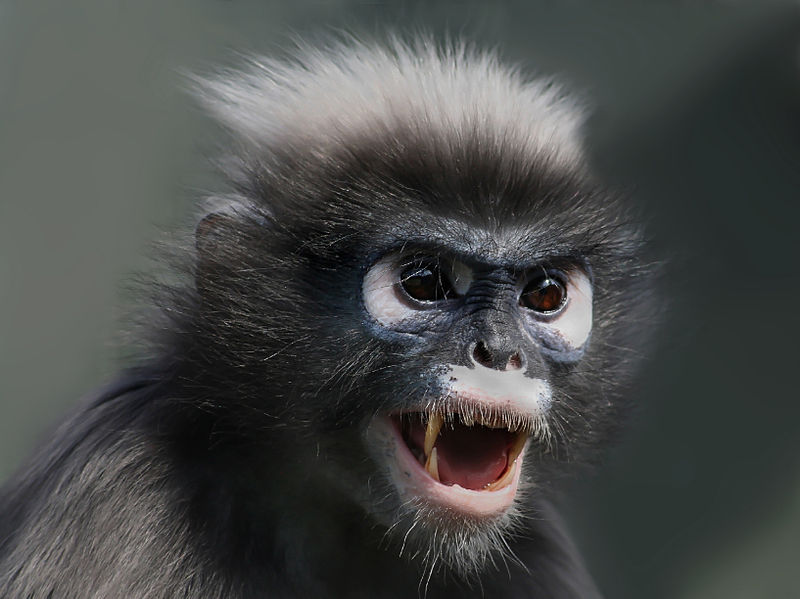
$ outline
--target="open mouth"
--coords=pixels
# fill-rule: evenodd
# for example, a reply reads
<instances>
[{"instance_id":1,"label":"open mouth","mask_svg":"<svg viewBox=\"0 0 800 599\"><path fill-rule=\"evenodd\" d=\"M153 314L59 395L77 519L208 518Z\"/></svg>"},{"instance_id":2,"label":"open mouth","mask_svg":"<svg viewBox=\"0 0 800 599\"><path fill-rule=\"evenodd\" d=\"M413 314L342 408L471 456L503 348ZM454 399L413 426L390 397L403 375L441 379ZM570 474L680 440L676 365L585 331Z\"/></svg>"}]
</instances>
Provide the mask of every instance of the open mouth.
<instances>
[{"instance_id":1,"label":"open mouth","mask_svg":"<svg viewBox=\"0 0 800 599\"><path fill-rule=\"evenodd\" d=\"M429 414L417 412L398 415L393 418L401 432L403 440L412 454L434 480L448 486L457 485L465 489L489 491L501 489L510 484L514 467L527 439L527 434L520 431L513 432L498 423L478 422L461 414L453 414L446 422L444 414L436 412Z\"/></svg>"},{"instance_id":2,"label":"open mouth","mask_svg":"<svg viewBox=\"0 0 800 599\"><path fill-rule=\"evenodd\" d=\"M527 428L509 423L508 418L490 416L476 409L453 412L403 412L389 416L397 450L395 454L403 476L399 477L402 486L415 496L447 508L477 515L487 515L501 512L509 507L516 494L525 446L530 434Z\"/></svg>"}]
</instances>

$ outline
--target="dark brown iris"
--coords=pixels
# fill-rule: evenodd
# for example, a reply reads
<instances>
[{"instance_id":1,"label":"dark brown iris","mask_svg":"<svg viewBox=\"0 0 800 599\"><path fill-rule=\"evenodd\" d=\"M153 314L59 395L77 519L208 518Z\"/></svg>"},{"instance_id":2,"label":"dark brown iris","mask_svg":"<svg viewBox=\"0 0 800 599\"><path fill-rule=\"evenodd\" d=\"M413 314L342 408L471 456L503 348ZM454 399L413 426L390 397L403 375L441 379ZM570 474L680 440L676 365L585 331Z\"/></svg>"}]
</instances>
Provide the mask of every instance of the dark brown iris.
<instances>
[{"instance_id":1,"label":"dark brown iris","mask_svg":"<svg viewBox=\"0 0 800 599\"><path fill-rule=\"evenodd\" d=\"M432 302L447 299L455 294L449 279L444 274L434 258L416 260L401 272L400 283L407 294L415 300L423 302Z\"/></svg>"},{"instance_id":2,"label":"dark brown iris","mask_svg":"<svg viewBox=\"0 0 800 599\"><path fill-rule=\"evenodd\" d=\"M554 312L560 309L566 301L566 291L565 287L561 282L549 275L533 280L526 285L520 297L519 303L524 307L542 313L547 313Z\"/></svg>"}]
</instances>

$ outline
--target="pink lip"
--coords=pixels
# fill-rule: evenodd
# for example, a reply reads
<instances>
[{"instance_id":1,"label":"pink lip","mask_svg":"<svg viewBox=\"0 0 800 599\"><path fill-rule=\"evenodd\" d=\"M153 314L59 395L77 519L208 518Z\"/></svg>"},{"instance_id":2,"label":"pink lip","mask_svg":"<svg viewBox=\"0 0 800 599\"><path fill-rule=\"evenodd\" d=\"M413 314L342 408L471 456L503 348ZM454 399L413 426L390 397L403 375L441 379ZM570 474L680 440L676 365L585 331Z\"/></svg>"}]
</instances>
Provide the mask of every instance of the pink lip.
<instances>
[{"instance_id":1,"label":"pink lip","mask_svg":"<svg viewBox=\"0 0 800 599\"><path fill-rule=\"evenodd\" d=\"M510 484L502 489L491 491L485 491L466 489L458 485L446 485L434 480L411 453L395 424L387 416L381 424L391 438L395 449L392 468L396 483L402 494L424 500L435 505L467 515L486 517L502 514L510 507L517 492L524 453L524 449L512 466L514 470Z\"/></svg>"}]
</instances>

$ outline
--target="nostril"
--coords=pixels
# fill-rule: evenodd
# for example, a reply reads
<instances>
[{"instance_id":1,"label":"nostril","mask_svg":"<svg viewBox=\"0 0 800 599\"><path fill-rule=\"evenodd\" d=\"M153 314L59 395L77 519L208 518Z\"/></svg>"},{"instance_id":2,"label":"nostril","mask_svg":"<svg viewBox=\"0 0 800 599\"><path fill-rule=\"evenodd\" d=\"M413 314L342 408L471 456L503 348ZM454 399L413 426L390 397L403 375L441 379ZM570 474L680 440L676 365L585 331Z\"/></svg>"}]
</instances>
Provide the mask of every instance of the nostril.
<instances>
[{"instance_id":1,"label":"nostril","mask_svg":"<svg viewBox=\"0 0 800 599\"><path fill-rule=\"evenodd\" d=\"M522 360L519 352L514 352L509 358L506 368L508 370L520 370L522 367Z\"/></svg>"},{"instance_id":2,"label":"nostril","mask_svg":"<svg viewBox=\"0 0 800 599\"><path fill-rule=\"evenodd\" d=\"M491 352L483 341L479 341L475 346L473 350L473 359L479 364L488 368L493 368L493 357Z\"/></svg>"}]
</instances>

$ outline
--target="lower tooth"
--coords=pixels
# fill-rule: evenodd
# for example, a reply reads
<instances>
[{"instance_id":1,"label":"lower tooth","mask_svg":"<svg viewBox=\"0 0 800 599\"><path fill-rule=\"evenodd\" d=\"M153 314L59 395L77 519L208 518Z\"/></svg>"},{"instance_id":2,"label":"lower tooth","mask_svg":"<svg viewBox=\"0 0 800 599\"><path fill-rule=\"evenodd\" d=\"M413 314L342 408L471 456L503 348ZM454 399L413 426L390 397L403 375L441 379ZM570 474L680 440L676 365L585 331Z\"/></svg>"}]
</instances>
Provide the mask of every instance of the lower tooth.
<instances>
[{"instance_id":1,"label":"lower tooth","mask_svg":"<svg viewBox=\"0 0 800 599\"><path fill-rule=\"evenodd\" d=\"M496 491L506 487L510 484L513 478L514 471L517 466L516 462L512 462L507 468L506 471L501 478L485 486L483 490L490 491Z\"/></svg>"},{"instance_id":2,"label":"lower tooth","mask_svg":"<svg viewBox=\"0 0 800 599\"><path fill-rule=\"evenodd\" d=\"M513 479L514 471L517 466L517 460L523 449L527 440L527 435L519 434L508 454L508 466L501 478L487 485L483 490L491 491L495 491L503 488L509 485Z\"/></svg>"}]
</instances>

